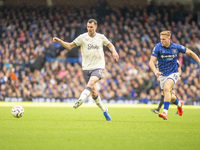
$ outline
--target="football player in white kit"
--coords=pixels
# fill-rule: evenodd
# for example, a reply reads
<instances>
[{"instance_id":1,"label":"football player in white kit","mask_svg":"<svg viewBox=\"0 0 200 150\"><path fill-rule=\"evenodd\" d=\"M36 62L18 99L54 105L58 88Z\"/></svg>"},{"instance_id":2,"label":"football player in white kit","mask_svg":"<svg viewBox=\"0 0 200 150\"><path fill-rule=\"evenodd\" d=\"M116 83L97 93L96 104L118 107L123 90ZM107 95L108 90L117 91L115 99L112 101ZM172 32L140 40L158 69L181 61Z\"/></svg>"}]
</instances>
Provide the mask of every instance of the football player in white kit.
<instances>
[{"instance_id":1,"label":"football player in white kit","mask_svg":"<svg viewBox=\"0 0 200 150\"><path fill-rule=\"evenodd\" d=\"M76 103L73 106L75 109L79 107L87 97L91 94L94 100L100 109L102 110L105 117L107 121L111 121L111 117L108 113L108 109L104 106L99 95L98 94L96 87L96 82L98 82L101 78L102 72L105 68L105 60L104 55L103 46L107 46L112 53L113 58L117 61L119 60L119 56L113 44L102 34L96 32L97 28L97 21L94 19L89 19L87 23L87 32L80 35L72 42L71 43L65 42L60 39L56 37L53 38L53 42L58 42L64 47L68 50L70 50L75 47L79 46L81 47L82 61L82 68L84 77L87 85L85 89L84 89Z\"/></svg>"}]
</instances>

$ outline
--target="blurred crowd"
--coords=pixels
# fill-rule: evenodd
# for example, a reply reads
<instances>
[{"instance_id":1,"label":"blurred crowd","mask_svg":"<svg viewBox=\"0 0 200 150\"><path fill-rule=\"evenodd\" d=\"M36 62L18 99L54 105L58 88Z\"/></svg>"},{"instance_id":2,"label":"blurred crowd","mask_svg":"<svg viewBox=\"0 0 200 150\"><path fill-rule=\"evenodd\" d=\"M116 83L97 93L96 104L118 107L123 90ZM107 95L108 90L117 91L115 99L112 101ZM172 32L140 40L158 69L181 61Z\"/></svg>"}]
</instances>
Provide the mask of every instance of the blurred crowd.
<instances>
[{"instance_id":1,"label":"blurred crowd","mask_svg":"<svg viewBox=\"0 0 200 150\"><path fill-rule=\"evenodd\" d=\"M159 83L148 65L152 50L159 41L159 33L163 30L172 30L172 42L184 45L192 50L200 57L200 12L183 12L180 6L176 4L169 6L157 6L151 5L145 8L135 8L131 7L121 8L112 8L104 3L100 3L91 8L71 9L63 7L55 7L51 8L45 7L32 8L26 7L19 8L1 7L0 12L0 96L2 100L5 97L23 97L25 101L35 97L58 98L78 98L85 87L85 83L81 68L81 57L79 48L72 49L69 53L58 43L53 43L51 38L57 37L69 42L73 41L76 37L82 33L87 32L86 24L88 19L95 18L98 22L98 32L104 34L114 45L120 57L119 62L115 62L110 51L105 48L105 52L106 68L103 74L103 78L97 83L97 87L102 99L111 100L111 99L120 100L138 100L142 103L155 102L160 99L160 88ZM184 54L179 54L179 59L182 69L181 78L176 87L176 94L179 99L188 102L200 101L200 66L191 58ZM70 57L76 58L80 61L70 62L65 60Z\"/></svg>"}]
</instances>

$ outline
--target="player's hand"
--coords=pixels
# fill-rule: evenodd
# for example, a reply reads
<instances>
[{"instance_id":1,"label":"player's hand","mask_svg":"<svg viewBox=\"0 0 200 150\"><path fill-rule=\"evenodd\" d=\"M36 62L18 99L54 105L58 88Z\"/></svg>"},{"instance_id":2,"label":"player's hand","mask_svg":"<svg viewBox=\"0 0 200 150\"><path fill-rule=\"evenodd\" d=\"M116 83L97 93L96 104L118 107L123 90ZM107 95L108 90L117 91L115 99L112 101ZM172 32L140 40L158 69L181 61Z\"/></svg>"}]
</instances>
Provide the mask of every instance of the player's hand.
<instances>
[{"instance_id":1,"label":"player's hand","mask_svg":"<svg viewBox=\"0 0 200 150\"><path fill-rule=\"evenodd\" d=\"M119 60L119 56L117 52L115 50L112 54L114 59L117 61Z\"/></svg>"},{"instance_id":2,"label":"player's hand","mask_svg":"<svg viewBox=\"0 0 200 150\"><path fill-rule=\"evenodd\" d=\"M160 82L159 76L158 78L157 76L157 81Z\"/></svg>"},{"instance_id":3,"label":"player's hand","mask_svg":"<svg viewBox=\"0 0 200 150\"><path fill-rule=\"evenodd\" d=\"M156 70L155 74L157 78L164 73L157 71Z\"/></svg>"},{"instance_id":4,"label":"player's hand","mask_svg":"<svg viewBox=\"0 0 200 150\"><path fill-rule=\"evenodd\" d=\"M61 40L59 38L55 37L53 38L53 42L59 42Z\"/></svg>"}]
</instances>

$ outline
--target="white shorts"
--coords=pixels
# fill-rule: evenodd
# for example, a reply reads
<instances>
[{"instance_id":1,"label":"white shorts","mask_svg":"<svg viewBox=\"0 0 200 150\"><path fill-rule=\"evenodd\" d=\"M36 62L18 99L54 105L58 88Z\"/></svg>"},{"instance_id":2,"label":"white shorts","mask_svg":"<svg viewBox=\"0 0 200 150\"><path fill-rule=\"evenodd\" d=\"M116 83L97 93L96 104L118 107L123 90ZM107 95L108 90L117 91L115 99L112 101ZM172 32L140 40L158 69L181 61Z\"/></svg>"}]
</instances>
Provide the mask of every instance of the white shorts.
<instances>
[{"instance_id":1,"label":"white shorts","mask_svg":"<svg viewBox=\"0 0 200 150\"><path fill-rule=\"evenodd\" d=\"M175 86L175 85L179 78L180 74L177 72L178 73L173 73L168 76L159 76L161 90L165 89L164 88L164 85L167 80L168 79L172 79L174 82L173 90Z\"/></svg>"}]
</instances>

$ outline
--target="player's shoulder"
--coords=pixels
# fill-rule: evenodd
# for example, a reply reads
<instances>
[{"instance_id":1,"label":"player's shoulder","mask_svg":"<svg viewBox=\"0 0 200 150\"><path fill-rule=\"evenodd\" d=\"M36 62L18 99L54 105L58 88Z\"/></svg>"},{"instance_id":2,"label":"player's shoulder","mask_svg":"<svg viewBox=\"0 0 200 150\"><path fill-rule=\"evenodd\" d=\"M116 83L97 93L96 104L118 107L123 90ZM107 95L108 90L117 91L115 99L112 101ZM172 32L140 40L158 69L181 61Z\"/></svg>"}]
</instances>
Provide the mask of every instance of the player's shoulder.
<instances>
[{"instance_id":1,"label":"player's shoulder","mask_svg":"<svg viewBox=\"0 0 200 150\"><path fill-rule=\"evenodd\" d=\"M162 46L161 42L160 42L156 44L155 47L161 47Z\"/></svg>"},{"instance_id":2,"label":"player's shoulder","mask_svg":"<svg viewBox=\"0 0 200 150\"><path fill-rule=\"evenodd\" d=\"M159 43L157 43L154 48L155 49L160 49L162 46L161 42Z\"/></svg>"},{"instance_id":3,"label":"player's shoulder","mask_svg":"<svg viewBox=\"0 0 200 150\"><path fill-rule=\"evenodd\" d=\"M79 35L75 40L76 41L77 40L81 40L87 37L89 35L87 33L83 33Z\"/></svg>"},{"instance_id":4,"label":"player's shoulder","mask_svg":"<svg viewBox=\"0 0 200 150\"><path fill-rule=\"evenodd\" d=\"M96 33L96 34L95 38L98 39L102 39L100 40L104 41L108 40L105 35L100 33Z\"/></svg>"},{"instance_id":5,"label":"player's shoulder","mask_svg":"<svg viewBox=\"0 0 200 150\"><path fill-rule=\"evenodd\" d=\"M78 36L83 37L89 36L88 35L88 33L83 33Z\"/></svg>"},{"instance_id":6,"label":"player's shoulder","mask_svg":"<svg viewBox=\"0 0 200 150\"><path fill-rule=\"evenodd\" d=\"M105 37L104 34L98 33L96 33L96 36L99 37Z\"/></svg>"},{"instance_id":7,"label":"player's shoulder","mask_svg":"<svg viewBox=\"0 0 200 150\"><path fill-rule=\"evenodd\" d=\"M169 46L174 46L175 47L179 45L179 44L171 42L170 43L171 45Z\"/></svg>"},{"instance_id":8,"label":"player's shoulder","mask_svg":"<svg viewBox=\"0 0 200 150\"><path fill-rule=\"evenodd\" d=\"M176 43L171 42L171 46L172 48L176 48L180 46L182 46Z\"/></svg>"},{"instance_id":9,"label":"player's shoulder","mask_svg":"<svg viewBox=\"0 0 200 150\"><path fill-rule=\"evenodd\" d=\"M179 49L183 50L187 48L186 47L182 45L175 43L171 42L170 48L171 47L173 49Z\"/></svg>"}]
</instances>

